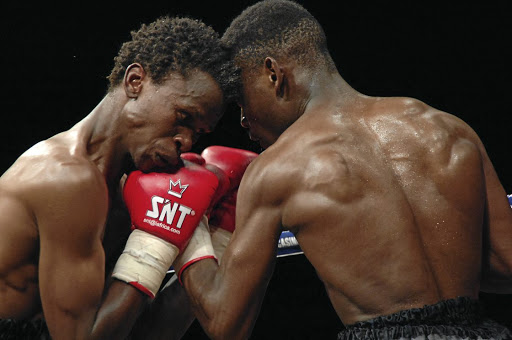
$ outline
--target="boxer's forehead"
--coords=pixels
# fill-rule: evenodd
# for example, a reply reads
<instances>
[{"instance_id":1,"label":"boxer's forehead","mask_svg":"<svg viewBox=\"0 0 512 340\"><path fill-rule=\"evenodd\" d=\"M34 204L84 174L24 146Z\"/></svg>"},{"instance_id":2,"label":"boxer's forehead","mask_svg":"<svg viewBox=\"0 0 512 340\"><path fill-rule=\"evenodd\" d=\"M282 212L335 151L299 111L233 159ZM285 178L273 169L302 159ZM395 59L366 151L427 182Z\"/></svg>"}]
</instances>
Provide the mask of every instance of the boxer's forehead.
<instances>
[{"instance_id":1,"label":"boxer's forehead","mask_svg":"<svg viewBox=\"0 0 512 340\"><path fill-rule=\"evenodd\" d=\"M167 91L166 95L170 98L176 107L185 111L197 121L203 125L205 130L213 130L218 121L221 117L224 109L224 102L222 90L219 85L210 74L199 70L189 71L186 76L177 73L173 73L163 82L162 86L164 87L163 91Z\"/></svg>"}]
</instances>

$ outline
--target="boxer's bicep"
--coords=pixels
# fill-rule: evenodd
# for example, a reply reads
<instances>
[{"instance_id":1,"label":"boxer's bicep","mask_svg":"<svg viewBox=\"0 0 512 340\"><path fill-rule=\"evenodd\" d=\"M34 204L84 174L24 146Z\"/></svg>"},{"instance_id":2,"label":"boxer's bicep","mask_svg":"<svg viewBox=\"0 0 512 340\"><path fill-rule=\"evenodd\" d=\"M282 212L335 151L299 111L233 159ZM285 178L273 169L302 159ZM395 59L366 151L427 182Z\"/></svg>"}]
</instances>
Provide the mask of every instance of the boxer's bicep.
<instances>
[{"instance_id":1,"label":"boxer's bicep","mask_svg":"<svg viewBox=\"0 0 512 340\"><path fill-rule=\"evenodd\" d=\"M213 260L198 261L184 272L184 285L190 298L196 315L206 333L212 338L245 338L249 336L259 311L266 289L274 268L279 236L281 235L281 198L287 191L285 186L275 184L284 183L274 176L267 175L273 172L267 161L256 158L247 169L239 186L236 205L236 227L223 255L221 263L218 267Z\"/></svg>"},{"instance_id":2,"label":"boxer's bicep","mask_svg":"<svg viewBox=\"0 0 512 340\"><path fill-rule=\"evenodd\" d=\"M224 253L219 269L212 272L212 263L199 263L189 268L189 273L196 273L185 278L185 286L189 292L194 281L196 288L192 294L199 302L200 308L196 309L196 314L202 326L212 338L246 338L252 330L274 267L278 240L281 230L279 207L269 203L268 196L264 194L267 189L266 184L260 181L259 171L253 169L247 171L239 188L236 207L236 228Z\"/></svg>"},{"instance_id":3,"label":"boxer's bicep","mask_svg":"<svg viewBox=\"0 0 512 340\"><path fill-rule=\"evenodd\" d=\"M61 336L72 338L83 332L84 328L91 327L94 323L95 313L101 300L104 283L104 258L101 243L92 247L86 255L71 248L75 245L77 249L84 247L65 240L66 245L49 240L42 240L39 265L39 272L40 292L44 315L51 333L57 338Z\"/></svg>"},{"instance_id":4,"label":"boxer's bicep","mask_svg":"<svg viewBox=\"0 0 512 340\"><path fill-rule=\"evenodd\" d=\"M248 267L252 269L247 273L246 280L252 282L246 287L252 287L256 288L260 285L265 285L270 277L270 273L276 258L278 240L281 233L280 212L276 207L262 206L256 206L252 205L250 214L237 214L237 228L233 234L232 241L229 248L229 255L233 262L229 264L234 267L239 271L244 271L244 276Z\"/></svg>"},{"instance_id":5,"label":"boxer's bicep","mask_svg":"<svg viewBox=\"0 0 512 340\"><path fill-rule=\"evenodd\" d=\"M244 207L243 201L237 203L237 226L222 259L220 270L221 275L216 277L221 280L220 290L222 298L215 315L220 324L227 325L221 333L229 338L244 338L250 334L256 320L275 264L277 245L280 233L280 220L278 211L275 207L259 206L252 203ZM245 209L250 210L247 214Z\"/></svg>"},{"instance_id":6,"label":"boxer's bicep","mask_svg":"<svg viewBox=\"0 0 512 340\"><path fill-rule=\"evenodd\" d=\"M238 258L242 268L244 263L251 263L253 268L257 268L256 273L250 275L255 277L257 281L263 274L267 272L275 260L278 240L282 230L282 223L281 205L275 197L280 193L274 192L270 193L272 184L257 177L245 177L240 186L237 199L236 216L236 228L233 234L230 250L230 255L234 258ZM248 174L250 175L254 174L254 170Z\"/></svg>"},{"instance_id":7,"label":"boxer's bicep","mask_svg":"<svg viewBox=\"0 0 512 340\"><path fill-rule=\"evenodd\" d=\"M80 186L78 191L71 187L47 195L48 203L45 208L41 209L38 218L40 237L39 280L41 299L44 315L51 333L56 338L74 338L90 333L96 316L96 312L101 301L104 286L105 268L105 256L102 244L102 235L108 207L108 203L99 190L92 186Z\"/></svg>"}]
</instances>

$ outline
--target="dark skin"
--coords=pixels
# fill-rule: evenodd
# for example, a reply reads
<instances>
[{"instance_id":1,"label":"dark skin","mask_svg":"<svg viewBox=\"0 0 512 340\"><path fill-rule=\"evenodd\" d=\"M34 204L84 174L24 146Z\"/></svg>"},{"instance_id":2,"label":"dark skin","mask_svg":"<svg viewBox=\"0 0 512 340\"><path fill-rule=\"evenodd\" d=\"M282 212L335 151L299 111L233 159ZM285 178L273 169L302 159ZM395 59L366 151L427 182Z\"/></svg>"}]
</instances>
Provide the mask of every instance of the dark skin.
<instances>
[{"instance_id":1,"label":"dark skin","mask_svg":"<svg viewBox=\"0 0 512 340\"><path fill-rule=\"evenodd\" d=\"M155 340L159 339L166 340L181 339L191 325L195 318L185 291L178 281L176 275L168 273L165 285L155 298L144 305L140 314L136 320L127 339L134 340L151 338ZM113 200L103 240L106 260L106 279L105 291L108 291L110 284L116 280L111 277L112 271L125 246L125 244L131 232L131 221L121 196ZM121 186L123 185L125 176L121 181ZM187 164L185 160L182 163Z\"/></svg>"},{"instance_id":2,"label":"dark skin","mask_svg":"<svg viewBox=\"0 0 512 340\"><path fill-rule=\"evenodd\" d=\"M181 339L185 334L195 319L195 315L190 307L190 303L185 291L175 275L170 278L171 283L149 304L146 307L137 320L130 334L129 339L133 340L140 339L168 340Z\"/></svg>"},{"instance_id":3,"label":"dark skin","mask_svg":"<svg viewBox=\"0 0 512 340\"><path fill-rule=\"evenodd\" d=\"M0 211L2 215L0 230L3 236L0 240L0 318L29 319L43 314L53 339L112 339L125 338L149 298L134 287L114 279L105 291L106 257L116 253L110 247L119 247L115 237L104 241L105 227L116 196L121 176L134 166L144 171L175 168L181 165L180 153L189 151L199 134L211 131L220 117L223 107L222 91L211 76L199 70L192 70L186 77L172 72L161 84L155 84L140 64L132 64L127 68L123 82L108 93L89 115L70 129L37 144L24 153L0 178Z\"/></svg>"},{"instance_id":4,"label":"dark skin","mask_svg":"<svg viewBox=\"0 0 512 340\"><path fill-rule=\"evenodd\" d=\"M288 58L268 56L258 68L243 68L242 124L266 150L252 163L243 178L238 195L235 231L220 265L210 260L199 261L183 273L184 284L203 328L213 339L243 339L249 336L256 320L274 266L277 241L282 230L289 230L294 233L304 253L316 270L341 321L347 325L407 309L421 307L460 296L477 299L479 291L512 293L512 213L504 190L481 141L474 131L457 117L435 109L416 99L371 97L359 93L347 84L337 72L317 65L315 69L309 69Z\"/></svg>"}]
</instances>

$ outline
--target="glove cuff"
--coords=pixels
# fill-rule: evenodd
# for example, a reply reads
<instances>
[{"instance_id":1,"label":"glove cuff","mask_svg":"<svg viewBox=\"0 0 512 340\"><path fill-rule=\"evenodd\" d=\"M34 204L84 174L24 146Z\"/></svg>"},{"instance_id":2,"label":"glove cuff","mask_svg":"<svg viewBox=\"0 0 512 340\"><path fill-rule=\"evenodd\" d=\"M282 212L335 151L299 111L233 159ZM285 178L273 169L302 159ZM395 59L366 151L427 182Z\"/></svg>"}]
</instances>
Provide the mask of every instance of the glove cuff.
<instances>
[{"instance_id":1,"label":"glove cuff","mask_svg":"<svg viewBox=\"0 0 512 340\"><path fill-rule=\"evenodd\" d=\"M193 235L184 251L177 258L173 264L176 273L177 273L180 284L182 284L181 277L184 270L194 263L204 259L211 258L216 260L215 252L213 248L210 236L207 217L205 215L195 230Z\"/></svg>"},{"instance_id":2,"label":"glove cuff","mask_svg":"<svg viewBox=\"0 0 512 340\"><path fill-rule=\"evenodd\" d=\"M218 260L219 264L220 264L224 252L232 236L232 232L219 227L212 227L211 232L211 240L215 254Z\"/></svg>"},{"instance_id":3,"label":"glove cuff","mask_svg":"<svg viewBox=\"0 0 512 340\"><path fill-rule=\"evenodd\" d=\"M123 252L119 258L113 271L112 277L132 285L151 297L154 298L168 270L172 263L178 255L179 249L172 244L158 237L138 229L135 229L130 235Z\"/></svg>"}]
</instances>

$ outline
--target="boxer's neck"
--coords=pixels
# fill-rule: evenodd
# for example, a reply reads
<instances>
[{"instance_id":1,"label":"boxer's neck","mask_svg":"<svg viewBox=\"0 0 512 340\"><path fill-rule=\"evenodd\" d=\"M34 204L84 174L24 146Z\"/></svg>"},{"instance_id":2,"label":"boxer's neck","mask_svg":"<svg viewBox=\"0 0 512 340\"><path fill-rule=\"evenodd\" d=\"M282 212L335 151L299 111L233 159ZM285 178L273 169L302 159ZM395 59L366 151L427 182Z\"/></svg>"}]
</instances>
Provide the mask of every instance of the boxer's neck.
<instances>
[{"instance_id":1,"label":"boxer's neck","mask_svg":"<svg viewBox=\"0 0 512 340\"><path fill-rule=\"evenodd\" d=\"M77 130L80 137L78 143L82 144L86 157L96 165L105 178L108 185L117 183L129 166L127 159L127 150L123 142L127 133L121 123L121 118L125 104L131 99L127 97L121 89L114 89L108 93L92 111L81 121L72 128Z\"/></svg>"}]
</instances>

